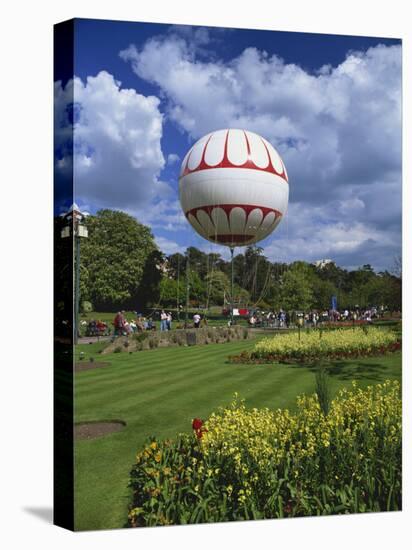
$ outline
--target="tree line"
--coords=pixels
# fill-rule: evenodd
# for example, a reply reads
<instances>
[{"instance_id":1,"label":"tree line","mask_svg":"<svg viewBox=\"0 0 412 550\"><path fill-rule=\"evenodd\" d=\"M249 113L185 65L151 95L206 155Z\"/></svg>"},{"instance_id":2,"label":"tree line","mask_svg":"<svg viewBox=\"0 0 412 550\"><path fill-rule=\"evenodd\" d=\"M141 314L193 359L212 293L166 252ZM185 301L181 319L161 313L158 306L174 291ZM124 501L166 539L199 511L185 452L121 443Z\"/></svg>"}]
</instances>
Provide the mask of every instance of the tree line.
<instances>
[{"instance_id":1,"label":"tree line","mask_svg":"<svg viewBox=\"0 0 412 550\"><path fill-rule=\"evenodd\" d=\"M195 247L188 247L185 252L166 255L160 251L149 228L124 212L105 209L87 218L89 237L81 240L80 286L81 301L90 301L96 311L111 311L121 309L143 310L152 307L163 307L174 308L179 304L184 306L188 296L191 306L222 306L231 301L231 262L216 253L206 253ZM262 248L253 245L236 254L233 261L234 303L240 306L290 310L329 309L332 296L336 296L339 309L382 305L392 311L401 310L401 270L398 258L392 271L376 272L371 265L366 264L354 270L347 270L331 262L319 266L303 261L289 263L273 262L266 257Z\"/></svg>"},{"instance_id":2,"label":"tree line","mask_svg":"<svg viewBox=\"0 0 412 550\"><path fill-rule=\"evenodd\" d=\"M261 247L249 247L234 257L233 273L234 283L233 302L240 306L256 307L275 310L319 310L330 309L332 296L336 296L339 309L351 309L356 306L362 309L372 306L383 306L392 311L399 311L401 307L401 276L389 271L375 272L371 265L366 264L355 270L347 270L331 262L319 266L303 261L296 261L288 264L269 261ZM174 254L166 258L164 275L161 281L162 302L172 307L176 302L185 303L186 281L186 270L188 267L189 297L192 305L224 305L224 297L229 302L231 298L231 262L225 260L218 254L207 254L194 247L189 247L184 254Z\"/></svg>"}]
</instances>

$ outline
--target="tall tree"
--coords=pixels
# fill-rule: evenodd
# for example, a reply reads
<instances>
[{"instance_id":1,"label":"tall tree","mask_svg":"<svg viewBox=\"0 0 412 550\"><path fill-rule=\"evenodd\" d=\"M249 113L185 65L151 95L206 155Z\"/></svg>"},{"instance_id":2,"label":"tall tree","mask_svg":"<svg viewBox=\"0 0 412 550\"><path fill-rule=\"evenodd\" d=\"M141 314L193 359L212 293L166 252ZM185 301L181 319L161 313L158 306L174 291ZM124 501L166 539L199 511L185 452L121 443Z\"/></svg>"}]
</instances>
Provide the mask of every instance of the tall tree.
<instances>
[{"instance_id":1,"label":"tall tree","mask_svg":"<svg viewBox=\"0 0 412 550\"><path fill-rule=\"evenodd\" d=\"M190 265L190 269L198 274L202 278L206 277L208 270L208 259L206 254L195 247L188 247L185 254L187 258L188 257Z\"/></svg>"},{"instance_id":2,"label":"tall tree","mask_svg":"<svg viewBox=\"0 0 412 550\"><path fill-rule=\"evenodd\" d=\"M160 285L160 305L163 307L171 307L176 308L179 303L180 307L185 305L186 295L186 285L184 279L178 281L175 279L165 276L163 276Z\"/></svg>"},{"instance_id":3,"label":"tall tree","mask_svg":"<svg viewBox=\"0 0 412 550\"><path fill-rule=\"evenodd\" d=\"M209 273L206 277L207 297L208 302L207 307L212 304L217 305L222 305L224 301L224 294L230 294L230 283L229 279L226 274L221 271L215 270Z\"/></svg>"},{"instance_id":4,"label":"tall tree","mask_svg":"<svg viewBox=\"0 0 412 550\"><path fill-rule=\"evenodd\" d=\"M340 304L340 298L336 288L331 281L325 280L320 280L312 285L313 290L314 304L318 309L327 309L327 310L331 308L331 297L334 295L338 297L338 303L337 305L338 309L342 307L342 304Z\"/></svg>"},{"instance_id":5,"label":"tall tree","mask_svg":"<svg viewBox=\"0 0 412 550\"><path fill-rule=\"evenodd\" d=\"M167 268L170 275L175 278L180 278L181 275L185 273L186 265L186 258L183 254L179 253L171 254L167 259Z\"/></svg>"},{"instance_id":6,"label":"tall tree","mask_svg":"<svg viewBox=\"0 0 412 550\"><path fill-rule=\"evenodd\" d=\"M300 266L296 266L288 270L282 278L281 289L281 298L282 308L286 310L309 310L314 304L314 299L311 281L307 271Z\"/></svg>"},{"instance_id":7,"label":"tall tree","mask_svg":"<svg viewBox=\"0 0 412 550\"><path fill-rule=\"evenodd\" d=\"M149 228L141 224L134 218L123 212L105 209L87 219L87 225L89 232L89 239L83 239L81 245L81 271L83 295L82 299L89 299L97 310L106 310L118 309L122 307L144 307L147 301L156 300L156 286L160 285L162 255L157 248L152 234Z\"/></svg>"}]
</instances>

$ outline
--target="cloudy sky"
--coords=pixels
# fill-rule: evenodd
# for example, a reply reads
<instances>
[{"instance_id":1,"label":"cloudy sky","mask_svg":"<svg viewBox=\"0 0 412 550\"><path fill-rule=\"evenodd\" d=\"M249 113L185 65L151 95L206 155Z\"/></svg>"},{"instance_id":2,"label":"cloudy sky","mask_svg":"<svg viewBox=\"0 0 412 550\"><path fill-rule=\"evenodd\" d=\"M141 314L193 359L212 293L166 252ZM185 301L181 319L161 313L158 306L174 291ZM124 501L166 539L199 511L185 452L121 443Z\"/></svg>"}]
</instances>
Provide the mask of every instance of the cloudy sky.
<instances>
[{"instance_id":1,"label":"cloudy sky","mask_svg":"<svg viewBox=\"0 0 412 550\"><path fill-rule=\"evenodd\" d=\"M289 174L290 196L288 214L273 234L261 243L267 256L274 261L333 259L342 266L352 269L369 262L378 270L390 269L401 249L401 45L400 40L295 33L85 20L75 20L75 79L57 71L55 87L56 152L55 157L57 180L71 174L71 122L74 122L74 149L75 199L82 207L92 212L104 207L124 210L150 226L161 249L168 254L193 246L228 256L227 250L201 239L183 218L178 199L178 176L182 159L193 143L205 134L223 128L244 128L260 134L272 143L282 156ZM67 208L69 199L56 188L57 209Z\"/></svg>"}]
</instances>

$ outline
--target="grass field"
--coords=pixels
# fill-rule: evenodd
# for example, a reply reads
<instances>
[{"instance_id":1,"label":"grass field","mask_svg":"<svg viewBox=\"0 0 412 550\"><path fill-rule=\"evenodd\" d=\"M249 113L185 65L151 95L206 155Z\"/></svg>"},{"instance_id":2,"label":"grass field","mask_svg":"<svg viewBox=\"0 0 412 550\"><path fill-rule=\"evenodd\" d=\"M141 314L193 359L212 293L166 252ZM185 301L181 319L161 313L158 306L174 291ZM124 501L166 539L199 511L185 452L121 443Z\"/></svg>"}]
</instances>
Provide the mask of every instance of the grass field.
<instances>
[{"instance_id":1,"label":"grass field","mask_svg":"<svg viewBox=\"0 0 412 550\"><path fill-rule=\"evenodd\" d=\"M122 419L128 424L123 431L98 439L76 442L75 500L76 530L123 527L126 521L129 493L127 487L129 472L134 461L136 452L148 436L155 435L159 438L169 438L180 432L190 432L193 417L205 418L218 407L229 403L236 390L249 406L293 409L296 396L304 392L313 393L315 380L314 369L309 365L233 365L226 362L227 356L253 347L254 340L202 346L157 349L130 354L124 353L101 356L97 353L105 344L78 345L76 352L84 351L86 361L90 357L112 363L108 367L75 373L75 421ZM396 354L354 361L339 361L331 364L331 387L332 393L356 379L361 387L389 379L401 379L401 354Z\"/></svg>"}]
</instances>

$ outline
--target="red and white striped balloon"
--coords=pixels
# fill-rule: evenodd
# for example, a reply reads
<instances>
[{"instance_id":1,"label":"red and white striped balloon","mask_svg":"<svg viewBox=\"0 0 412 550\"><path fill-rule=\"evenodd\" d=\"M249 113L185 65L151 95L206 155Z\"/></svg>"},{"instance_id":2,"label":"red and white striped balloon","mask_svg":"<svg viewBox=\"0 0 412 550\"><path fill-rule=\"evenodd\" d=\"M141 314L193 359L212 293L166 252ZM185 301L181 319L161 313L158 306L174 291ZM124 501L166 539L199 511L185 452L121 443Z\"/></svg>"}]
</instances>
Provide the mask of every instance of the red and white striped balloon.
<instances>
[{"instance_id":1,"label":"red and white striped balloon","mask_svg":"<svg viewBox=\"0 0 412 550\"><path fill-rule=\"evenodd\" d=\"M231 247L253 244L265 238L277 227L287 210L289 191L288 176L283 162L278 153L268 141L253 132L237 129L226 129L213 132L199 139L188 152L183 161L179 180L180 202L185 215L192 226L201 236L210 241Z\"/></svg>"}]
</instances>

